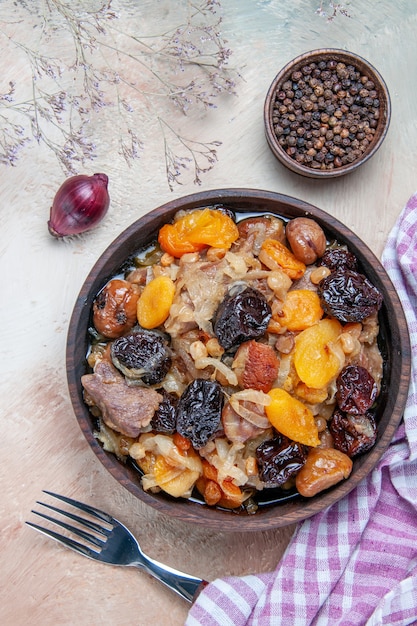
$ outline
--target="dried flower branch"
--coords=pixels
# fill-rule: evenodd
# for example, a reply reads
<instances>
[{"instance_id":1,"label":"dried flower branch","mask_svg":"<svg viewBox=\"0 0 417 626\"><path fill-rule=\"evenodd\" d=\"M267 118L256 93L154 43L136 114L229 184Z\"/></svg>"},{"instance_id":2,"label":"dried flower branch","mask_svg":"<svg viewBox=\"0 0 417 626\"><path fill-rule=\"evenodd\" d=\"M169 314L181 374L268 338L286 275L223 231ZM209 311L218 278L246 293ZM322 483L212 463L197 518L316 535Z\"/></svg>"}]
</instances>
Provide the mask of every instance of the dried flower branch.
<instances>
[{"instance_id":1,"label":"dried flower branch","mask_svg":"<svg viewBox=\"0 0 417 626\"><path fill-rule=\"evenodd\" d=\"M175 184L181 184L180 180L182 171L192 164L195 173L194 184L201 184L201 180L200 175L212 169L217 160L217 155L216 148L222 144L219 141L207 142L206 143L188 139L180 135L168 124L160 118L159 121L164 139L165 158L167 179L171 190L173 190Z\"/></svg>"},{"instance_id":2,"label":"dried flower branch","mask_svg":"<svg viewBox=\"0 0 417 626\"><path fill-rule=\"evenodd\" d=\"M347 9L342 3L328 2L328 8L326 11L323 7L324 2L322 0L319 6L316 11L316 13L323 17L325 17L328 22L330 22L334 20L338 14L342 15L346 17L351 17Z\"/></svg>"},{"instance_id":3,"label":"dried flower branch","mask_svg":"<svg viewBox=\"0 0 417 626\"><path fill-rule=\"evenodd\" d=\"M33 139L51 149L65 171L72 174L78 173L87 160L95 159L97 150L90 133L90 121L99 117L111 118L111 128L118 131L119 152L129 165L142 154L144 143L136 129L141 127L145 109L155 111L154 121L162 131L168 182L172 190L174 182L178 184L185 169L194 168L194 182L201 183L201 175L211 169L217 160L216 148L221 142L215 141L206 143L181 137L174 129L171 117L169 126L163 119L169 102L187 116L192 108L204 109L215 106L215 98L220 94L234 94L237 73L227 67L231 53L221 35L220 1L204 0L195 3L187 2L187 17L182 24L160 35L142 36L126 31L112 6L113 0L96 0L94 10L87 10L84 2L67 2L63 0L45 0L42 4L8 0L9 18L4 10L0 22L0 36L27 61L31 76L30 93L10 78L7 89L0 93L0 162L15 165L20 151ZM28 12L35 23L39 38L34 45L24 43L17 33ZM72 46L67 58L57 58L50 54L63 28ZM130 77L141 75L140 84Z\"/></svg>"}]
</instances>

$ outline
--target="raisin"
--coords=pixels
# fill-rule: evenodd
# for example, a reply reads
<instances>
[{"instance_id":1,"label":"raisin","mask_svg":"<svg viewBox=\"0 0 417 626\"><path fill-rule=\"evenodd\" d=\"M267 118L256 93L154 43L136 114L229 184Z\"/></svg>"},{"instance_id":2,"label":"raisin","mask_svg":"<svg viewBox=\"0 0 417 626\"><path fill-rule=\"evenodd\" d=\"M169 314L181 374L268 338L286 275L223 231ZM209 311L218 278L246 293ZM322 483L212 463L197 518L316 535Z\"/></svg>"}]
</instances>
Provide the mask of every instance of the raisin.
<instances>
[{"instance_id":1,"label":"raisin","mask_svg":"<svg viewBox=\"0 0 417 626\"><path fill-rule=\"evenodd\" d=\"M344 248L339 247L339 248L328 249L319 260L318 263L319 266L324 266L328 268L332 271L339 269L347 269L355 271L357 270L357 262L356 258L353 253Z\"/></svg>"},{"instance_id":2,"label":"raisin","mask_svg":"<svg viewBox=\"0 0 417 626\"><path fill-rule=\"evenodd\" d=\"M177 408L177 432L191 441L194 448L197 449L204 447L213 436L219 429L221 425L221 416L223 404L223 396L220 384L215 381L211 381L203 379L196 379L189 384L180 397Z\"/></svg>"},{"instance_id":3,"label":"raisin","mask_svg":"<svg viewBox=\"0 0 417 626\"><path fill-rule=\"evenodd\" d=\"M111 356L113 363L127 378L137 380L142 380L145 384L152 385L160 383L166 375L171 365L171 358L166 343L160 334L149 332L137 331L117 339L112 343L111 350Z\"/></svg>"},{"instance_id":4,"label":"raisin","mask_svg":"<svg viewBox=\"0 0 417 626\"><path fill-rule=\"evenodd\" d=\"M335 448L346 454L351 458L368 450L375 444L377 433L377 428L375 420L372 414L368 412L362 415L353 415L345 413L336 409L328 425L330 431L333 437Z\"/></svg>"},{"instance_id":5,"label":"raisin","mask_svg":"<svg viewBox=\"0 0 417 626\"><path fill-rule=\"evenodd\" d=\"M337 379L336 384L336 398L339 408L345 412L354 415L360 415L365 413L372 405L377 395L377 386L375 380L365 367L354 365L349 365L342 370Z\"/></svg>"},{"instance_id":6,"label":"raisin","mask_svg":"<svg viewBox=\"0 0 417 626\"><path fill-rule=\"evenodd\" d=\"M327 277L320 281L318 285L318 292L323 310L329 315L343 322L360 322L374 314L381 308L383 298L382 295L376 287L363 275L357 272L350 270L340 269L333 272Z\"/></svg>"},{"instance_id":7,"label":"raisin","mask_svg":"<svg viewBox=\"0 0 417 626\"><path fill-rule=\"evenodd\" d=\"M292 476L297 474L307 459L308 447L302 444L295 442L284 436L278 436L270 440L265 441L256 448L256 456L259 467L259 472L260 478L265 484L265 488L275 488L281 486Z\"/></svg>"},{"instance_id":8,"label":"raisin","mask_svg":"<svg viewBox=\"0 0 417 626\"><path fill-rule=\"evenodd\" d=\"M172 434L176 431L176 410L178 402L178 398L175 394L167 392L165 389L157 389L158 393L160 393L163 399L155 413L151 421L151 429L159 433Z\"/></svg>"},{"instance_id":9,"label":"raisin","mask_svg":"<svg viewBox=\"0 0 417 626\"><path fill-rule=\"evenodd\" d=\"M218 308L213 320L213 326L214 332L221 346L226 350L230 350L236 348L243 342L261 337L265 332L272 314L270 307L262 293L255 289L248 287L239 292L232 289Z\"/></svg>"}]
</instances>

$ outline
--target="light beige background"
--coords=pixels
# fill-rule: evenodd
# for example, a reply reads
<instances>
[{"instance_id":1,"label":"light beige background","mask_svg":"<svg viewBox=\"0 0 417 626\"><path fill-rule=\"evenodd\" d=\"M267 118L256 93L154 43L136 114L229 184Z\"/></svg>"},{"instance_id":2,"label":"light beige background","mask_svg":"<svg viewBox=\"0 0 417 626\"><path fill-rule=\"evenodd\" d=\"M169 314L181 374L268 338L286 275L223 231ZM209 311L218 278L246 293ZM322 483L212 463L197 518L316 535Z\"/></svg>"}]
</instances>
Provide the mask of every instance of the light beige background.
<instances>
[{"instance_id":1,"label":"light beige background","mask_svg":"<svg viewBox=\"0 0 417 626\"><path fill-rule=\"evenodd\" d=\"M205 115L175 118L186 136L207 141L220 140L217 165L202 178L201 188L194 185L191 178L171 192L167 184L160 136L150 129L151 112L146 113L141 130L146 141L141 159L130 168L117 156L111 116L93 128L98 143L98 158L85 172L104 171L109 175L112 204L108 217L95 231L67 242L52 240L46 228L51 200L65 177L50 151L35 145L26 151L15 167L0 166L1 209L0 214L1 296L0 320L1 452L0 529L0 622L7 626L65 624L117 626L144 625L178 626L184 622L188 605L146 575L130 569L111 568L75 555L23 525L44 488L71 495L111 512L132 529L149 555L208 580L225 575L264 572L276 568L293 528L250 534L225 534L182 524L146 507L115 482L92 454L74 418L67 391L64 360L67 327L74 301L92 264L109 243L135 219L170 199L202 189L242 186L272 190L307 200L334 215L352 229L380 256L387 236L406 200L417 189L416 56L417 4L414 0L353 1L347 5L351 18L340 16L330 23L315 13L320 0L224 0L222 32L233 52L230 64L240 69L242 78L237 85L237 97L224 97ZM359 53L376 66L387 82L392 98L392 123L386 141L374 158L356 173L327 183L300 178L277 163L269 150L263 134L263 100L268 87L278 70L294 56L316 47L340 47ZM175 2L146 0L135 17L129 19L129 27L146 28L145 15L157 25L160 18L176 24ZM26 74L21 60L3 38L0 59L1 85ZM18 26L32 40L35 36L30 19ZM124 4L132 9L134 2L119 3L122 25ZM65 32L59 43L65 51Z\"/></svg>"}]
</instances>

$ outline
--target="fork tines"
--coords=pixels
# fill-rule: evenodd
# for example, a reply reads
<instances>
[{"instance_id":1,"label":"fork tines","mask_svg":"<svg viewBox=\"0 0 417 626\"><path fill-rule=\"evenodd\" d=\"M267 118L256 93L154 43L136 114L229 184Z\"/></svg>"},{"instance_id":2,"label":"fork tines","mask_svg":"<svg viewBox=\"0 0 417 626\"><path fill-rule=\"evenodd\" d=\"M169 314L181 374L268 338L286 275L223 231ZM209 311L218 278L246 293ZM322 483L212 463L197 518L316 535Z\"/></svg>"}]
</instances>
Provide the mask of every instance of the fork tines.
<instances>
[{"instance_id":1,"label":"fork tines","mask_svg":"<svg viewBox=\"0 0 417 626\"><path fill-rule=\"evenodd\" d=\"M68 536L60 534L50 529L31 522L26 522L26 524L64 545L93 558L99 553L105 544L113 526L111 516L95 508L64 496L59 495L49 491L44 490L44 493L64 502L70 505L96 519L106 523L109 527L107 528L89 519L82 517L71 512L43 502L37 501L38 504L64 517L72 520L78 524L77 526L68 523L61 519L53 517L40 511L32 510L33 513L46 520L63 528L77 537L85 541L88 545L79 542ZM85 531L82 527L89 529L95 534Z\"/></svg>"}]
</instances>

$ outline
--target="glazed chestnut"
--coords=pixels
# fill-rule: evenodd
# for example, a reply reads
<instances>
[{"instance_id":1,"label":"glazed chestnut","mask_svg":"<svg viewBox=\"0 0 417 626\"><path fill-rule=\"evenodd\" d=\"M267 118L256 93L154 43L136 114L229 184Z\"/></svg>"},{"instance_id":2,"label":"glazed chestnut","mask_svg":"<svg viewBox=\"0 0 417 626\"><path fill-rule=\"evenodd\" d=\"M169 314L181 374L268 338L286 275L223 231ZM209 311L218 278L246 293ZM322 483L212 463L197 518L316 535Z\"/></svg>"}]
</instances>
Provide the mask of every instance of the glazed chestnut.
<instances>
[{"instance_id":1,"label":"glazed chestnut","mask_svg":"<svg viewBox=\"0 0 417 626\"><path fill-rule=\"evenodd\" d=\"M98 332L108 338L112 339L117 338L130 331L137 322L137 303L139 296L139 287L123 279L113 279L108 282L103 289L97 296L93 304L93 324Z\"/></svg>"},{"instance_id":2,"label":"glazed chestnut","mask_svg":"<svg viewBox=\"0 0 417 626\"><path fill-rule=\"evenodd\" d=\"M318 223L310 218L298 217L288 222L286 229L286 234L287 240L295 257L307 265L313 264L324 254L326 247L326 238L322 229Z\"/></svg>"},{"instance_id":3,"label":"glazed chestnut","mask_svg":"<svg viewBox=\"0 0 417 626\"><path fill-rule=\"evenodd\" d=\"M309 453L306 461L296 476L295 480L297 489L300 494L305 497L311 497L322 491L326 490L344 479L348 478L352 470L353 464L351 459L343 452L336 449L312 448Z\"/></svg>"}]
</instances>

